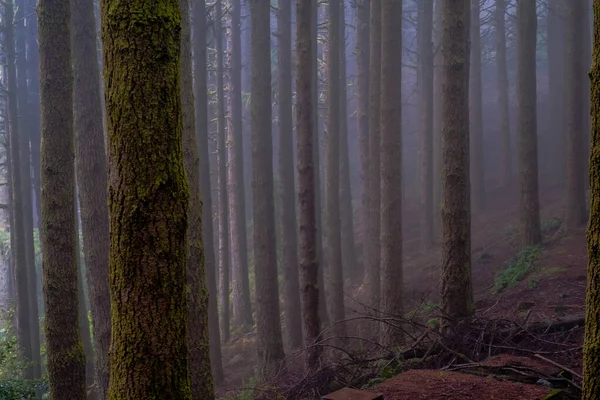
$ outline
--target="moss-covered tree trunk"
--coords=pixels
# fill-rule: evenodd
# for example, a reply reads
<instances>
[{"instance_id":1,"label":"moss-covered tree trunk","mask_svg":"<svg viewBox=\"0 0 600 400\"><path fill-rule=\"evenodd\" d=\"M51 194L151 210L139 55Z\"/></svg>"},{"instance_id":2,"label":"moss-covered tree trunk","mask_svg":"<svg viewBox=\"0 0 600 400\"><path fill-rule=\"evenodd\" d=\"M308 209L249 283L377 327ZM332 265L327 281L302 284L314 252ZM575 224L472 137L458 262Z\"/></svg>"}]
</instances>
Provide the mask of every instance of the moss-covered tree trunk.
<instances>
[{"instance_id":1,"label":"moss-covered tree trunk","mask_svg":"<svg viewBox=\"0 0 600 400\"><path fill-rule=\"evenodd\" d=\"M194 305L189 304L188 319L190 354L196 360L190 365L192 380L192 396L195 398L201 394L206 395L210 393L200 385L209 386L203 377L207 372L204 368L206 360L209 354L204 352L206 333L204 324L208 322L208 334L210 345L210 356L215 382L221 382L223 375L217 301L216 272L213 231L211 181L210 180L207 85L206 50L206 10L204 1L194 1L194 79L192 79L192 71L189 7L187 0L180 0L180 8L182 16L182 59L181 64L184 156L190 189L190 213L188 217L188 283L191 291L188 295L188 302L195 301ZM208 321L204 314L208 311ZM191 295L200 296L192 299Z\"/></svg>"},{"instance_id":2,"label":"moss-covered tree trunk","mask_svg":"<svg viewBox=\"0 0 600 400\"><path fill-rule=\"evenodd\" d=\"M126 3L114 0L106 0L102 8L102 26L109 152L110 273L112 326L109 400L134 399L191 399L187 343L186 257L188 190L183 162L180 87L180 39L181 21L178 1L172 0L152 4L136 0Z\"/></svg>"},{"instance_id":3,"label":"moss-covered tree trunk","mask_svg":"<svg viewBox=\"0 0 600 400\"><path fill-rule=\"evenodd\" d=\"M382 0L381 15L381 54L381 144L381 254L382 310L388 315L403 315L402 236L402 162L402 137L401 133L402 95L401 91L402 81L401 73L402 67L402 3L395 0ZM383 323L382 328L382 341L389 345L401 345L403 333L396 327Z\"/></svg>"},{"instance_id":4,"label":"moss-covered tree trunk","mask_svg":"<svg viewBox=\"0 0 600 400\"><path fill-rule=\"evenodd\" d=\"M252 176L254 260L256 280L255 294L257 329L257 343L259 362L263 368L284 357L280 321L277 270L277 261L275 251L274 193L271 124L272 117L271 104L270 15L270 2L263 0L251 0L251 59L252 81L251 123L252 137L252 159L253 167Z\"/></svg>"},{"instance_id":5,"label":"moss-covered tree trunk","mask_svg":"<svg viewBox=\"0 0 600 400\"><path fill-rule=\"evenodd\" d=\"M374 310L379 310L381 293L380 284L380 153L380 109L381 77L381 0L371 0L370 5L370 75L369 92L370 96L369 105L369 162L368 185L369 194L368 205L369 214L367 227L368 233L366 240L365 264L367 289L370 293L370 305Z\"/></svg>"},{"instance_id":6,"label":"moss-covered tree trunk","mask_svg":"<svg viewBox=\"0 0 600 400\"><path fill-rule=\"evenodd\" d=\"M22 201L22 184L20 162L20 140L19 135L20 131L19 120L17 75L15 67L16 55L15 57L14 13L13 2L8 2L5 9L6 31L7 73L9 98L8 96L9 126L10 134L9 139L11 169L12 196L11 200L12 210L11 230L14 250L12 254L16 284L16 306L17 336L22 358L29 363L32 357L31 337L29 312L28 273L26 261L26 253ZM33 368L30 366L25 369L25 378L33 379Z\"/></svg>"},{"instance_id":7,"label":"moss-covered tree trunk","mask_svg":"<svg viewBox=\"0 0 600 400\"><path fill-rule=\"evenodd\" d=\"M45 329L50 397L55 400L64 399L86 399L85 374L85 357L82 345L78 315L78 296L76 250L75 187L73 117L73 79L71 59L70 0L41 0L38 4L39 30L41 125L41 201L42 208L41 233L44 303L45 307Z\"/></svg>"},{"instance_id":8,"label":"moss-covered tree trunk","mask_svg":"<svg viewBox=\"0 0 600 400\"><path fill-rule=\"evenodd\" d=\"M420 158L421 210L421 245L424 250L429 250L434 244L434 226L433 215L437 212L434 208L433 190L434 192L433 171L433 92L434 88L433 84L434 76L432 31L433 33L433 0L426 0L418 2L418 30L419 74L419 125L421 160Z\"/></svg>"},{"instance_id":9,"label":"moss-covered tree trunk","mask_svg":"<svg viewBox=\"0 0 600 400\"><path fill-rule=\"evenodd\" d=\"M582 400L594 400L600 398L600 343L600 288L600 19L594 19L594 42L592 63L590 75L591 89L591 116L592 122L589 173L590 177L590 212L587 233L588 252L589 256L586 305L585 331L583 355L583 374L584 378ZM600 15L600 0L593 0L594 16Z\"/></svg>"},{"instance_id":10,"label":"moss-covered tree trunk","mask_svg":"<svg viewBox=\"0 0 600 400\"><path fill-rule=\"evenodd\" d=\"M215 24L216 60L217 69L216 73L217 85L217 120L218 154L217 158L218 166L218 229L219 289L219 300L221 306L220 323L220 335L223 342L228 343L230 336L230 251L227 182L227 165L225 113L223 51L222 18L222 5L219 1L215 6Z\"/></svg>"},{"instance_id":11,"label":"moss-covered tree trunk","mask_svg":"<svg viewBox=\"0 0 600 400\"><path fill-rule=\"evenodd\" d=\"M296 102L298 185L299 252L301 301L304 338L304 344L307 349L305 363L307 370L314 370L318 368L320 355L322 350L320 346L313 346L320 334L318 270L317 257L317 242L315 196L315 181L314 176L317 172L313 166L314 127L312 114L314 110L312 91L312 12L314 0L296 0L296 26L297 98Z\"/></svg>"},{"instance_id":12,"label":"moss-covered tree trunk","mask_svg":"<svg viewBox=\"0 0 600 400\"><path fill-rule=\"evenodd\" d=\"M446 0L443 5L441 48L442 68L442 177L442 258L441 297L442 309L446 318L453 320L470 316L473 299L471 281L471 244L470 225L469 158L468 65L469 52L468 39L469 30L468 19L470 8L470 0Z\"/></svg>"},{"instance_id":13,"label":"moss-covered tree trunk","mask_svg":"<svg viewBox=\"0 0 600 400\"><path fill-rule=\"evenodd\" d=\"M278 102L278 129L279 133L278 148L278 172L279 178L277 188L280 201L279 214L278 218L280 223L282 268L284 273L284 311L286 338L291 349L296 349L302 347L302 331L299 284L296 209L293 146L292 111L291 23L292 13L292 4L290 0L279 0L278 29L277 39L278 43Z\"/></svg>"},{"instance_id":14,"label":"moss-covered tree trunk","mask_svg":"<svg viewBox=\"0 0 600 400\"><path fill-rule=\"evenodd\" d=\"M520 240L522 246L538 245L541 241L538 183L537 123L536 65L537 20L535 3L527 0L517 0L517 56L518 61L517 78L517 94L518 104L517 119L519 150L520 190Z\"/></svg>"},{"instance_id":15,"label":"moss-covered tree trunk","mask_svg":"<svg viewBox=\"0 0 600 400\"><path fill-rule=\"evenodd\" d=\"M513 180L512 153L510 127L509 100L508 92L509 88L506 48L506 30L505 26L506 8L506 0L495 0L494 22L497 75L498 105L498 117L501 142L501 160L502 184L505 188L509 188L512 184Z\"/></svg>"},{"instance_id":16,"label":"moss-covered tree trunk","mask_svg":"<svg viewBox=\"0 0 600 400\"><path fill-rule=\"evenodd\" d=\"M73 0L71 6L74 88L73 86L76 172L77 177L83 239L84 257L92 319L97 393L99 399L105 399L108 390L109 368L109 354L111 327L109 286L108 282L109 232L108 207L106 202L108 186L107 179L108 175L101 96L102 96L96 47L97 39L93 0Z\"/></svg>"},{"instance_id":17,"label":"moss-covered tree trunk","mask_svg":"<svg viewBox=\"0 0 600 400\"><path fill-rule=\"evenodd\" d=\"M368 239L368 206L369 190L368 186L369 156L369 81L370 45L369 47L370 31L370 2L367 0L357 0L356 3L356 65L357 71L356 76L357 98L357 117L360 169L360 220L359 225L361 253L361 270L364 275L367 262L367 250L366 246Z\"/></svg>"},{"instance_id":18,"label":"moss-covered tree trunk","mask_svg":"<svg viewBox=\"0 0 600 400\"><path fill-rule=\"evenodd\" d=\"M584 63L585 54L584 49L585 41L584 31L588 26L585 20L587 1L583 0L570 0L565 2L566 7L565 68L564 103L567 135L566 139L566 164L567 170L564 226L568 229L580 227L585 223L586 215L585 183L584 138L588 136L584 131L584 120L587 116L589 107L584 108L586 101L586 75L587 67ZM590 126L586 122L585 126Z\"/></svg>"},{"instance_id":19,"label":"moss-covered tree trunk","mask_svg":"<svg viewBox=\"0 0 600 400\"><path fill-rule=\"evenodd\" d=\"M181 90L182 128L184 162L190 193L187 216L187 316L187 339L192 398L214 399L213 368L215 377L222 378L222 372L218 323L213 242L212 233L212 214L210 196L210 181L206 182L206 177L208 160L208 134L206 90L206 55L200 55L196 68L195 83L192 77L192 61L189 4L187 0L179 0L181 16L181 61L180 68ZM201 30L204 26L205 10L201 9L196 15L204 18L195 20ZM194 84L202 89L197 94L197 112L195 120ZM214 315L211 315L209 294L213 295ZM207 290L207 281L212 279L212 291ZM205 43L203 35L199 35L198 40L200 44ZM203 9L204 1L197 1L196 5ZM210 343L209 334L213 337L214 343ZM208 191L202 190L207 188L200 186L208 184ZM209 224L209 229L203 229L203 225ZM207 197L201 197L201 193L207 193ZM212 257L211 266L208 260ZM212 321L213 326L211 331L210 326Z\"/></svg>"}]
</instances>

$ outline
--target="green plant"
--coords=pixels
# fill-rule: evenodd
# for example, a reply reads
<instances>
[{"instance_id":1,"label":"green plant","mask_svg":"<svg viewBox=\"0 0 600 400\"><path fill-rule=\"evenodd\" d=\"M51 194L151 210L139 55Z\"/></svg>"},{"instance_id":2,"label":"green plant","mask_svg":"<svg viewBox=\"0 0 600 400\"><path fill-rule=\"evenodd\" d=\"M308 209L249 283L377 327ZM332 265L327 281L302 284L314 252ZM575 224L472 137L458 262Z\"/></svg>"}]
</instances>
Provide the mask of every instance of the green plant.
<instances>
[{"instance_id":1,"label":"green plant","mask_svg":"<svg viewBox=\"0 0 600 400\"><path fill-rule=\"evenodd\" d=\"M494 290L496 293L500 292L508 287L512 287L521 281L526 276L530 273L542 250L539 246L528 246L521 251L516 258L510 261L506 269L502 270L497 273L494 285Z\"/></svg>"},{"instance_id":2,"label":"green plant","mask_svg":"<svg viewBox=\"0 0 600 400\"><path fill-rule=\"evenodd\" d=\"M546 219L541 222L541 228L542 232L547 233L552 232L556 230L560 227L561 223L561 222L558 218L554 217L551 218L547 219Z\"/></svg>"}]
</instances>

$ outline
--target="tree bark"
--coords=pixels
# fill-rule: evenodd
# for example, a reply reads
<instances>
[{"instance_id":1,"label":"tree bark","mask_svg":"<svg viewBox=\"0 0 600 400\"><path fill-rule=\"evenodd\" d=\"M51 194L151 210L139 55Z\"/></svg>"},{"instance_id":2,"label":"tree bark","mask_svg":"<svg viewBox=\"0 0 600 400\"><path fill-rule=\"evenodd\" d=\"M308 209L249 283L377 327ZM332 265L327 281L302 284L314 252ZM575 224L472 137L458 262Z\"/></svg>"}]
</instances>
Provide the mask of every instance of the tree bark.
<instances>
[{"instance_id":1,"label":"tree bark","mask_svg":"<svg viewBox=\"0 0 600 400\"><path fill-rule=\"evenodd\" d=\"M271 102L270 17L270 2L263 0L251 0L251 54L252 88L251 116L253 173L252 177L254 258L256 281L255 295L257 323L257 345L260 364L264 367L269 367L276 361L284 358L280 320L277 272L277 261L275 251L274 195L271 124L272 119Z\"/></svg>"},{"instance_id":2,"label":"tree bark","mask_svg":"<svg viewBox=\"0 0 600 400\"><path fill-rule=\"evenodd\" d=\"M317 257L317 241L315 197L315 173L313 153L314 139L313 130L315 126L312 114L316 108L312 103L314 99L312 92L313 88L312 31L312 12L315 0L296 0L296 22L297 82L296 86L297 94L296 108L297 114L297 145L299 220L299 250L301 301L305 348L307 348L305 361L306 369L314 371L318 368L321 351L321 347L314 345L320 334L318 270Z\"/></svg>"},{"instance_id":3,"label":"tree bark","mask_svg":"<svg viewBox=\"0 0 600 400\"><path fill-rule=\"evenodd\" d=\"M450 324L471 314L473 301L471 277L471 256L469 172L469 157L468 66L469 48L468 44L470 0L444 0L442 7L442 35L441 40L442 78L442 187L442 260L441 295L442 309Z\"/></svg>"},{"instance_id":4,"label":"tree bark","mask_svg":"<svg viewBox=\"0 0 600 400\"><path fill-rule=\"evenodd\" d=\"M108 172L106 155L99 74L98 55L96 49L97 42L93 0L73 0L71 6L73 65L73 98L76 168L83 238L84 255L92 320L95 355L95 367L98 399L106 399L109 375L109 352L111 332L110 298L108 280L108 262L110 241L107 199L107 180Z\"/></svg>"},{"instance_id":5,"label":"tree bark","mask_svg":"<svg viewBox=\"0 0 600 400\"><path fill-rule=\"evenodd\" d=\"M42 145L41 150L41 203L42 207L41 236L45 314L45 331L48 362L48 375L50 398L55 399L86 399L85 376L85 358L80 331L78 315L78 291L77 287L75 197L73 114L73 79L71 59L70 0L39 0L38 5L39 29L41 124Z\"/></svg>"},{"instance_id":6,"label":"tree bark","mask_svg":"<svg viewBox=\"0 0 600 400\"><path fill-rule=\"evenodd\" d=\"M584 62L584 49L585 44L584 29L588 29L585 20L587 2L583 0L570 0L565 3L566 11L565 64L565 82L564 89L566 129L567 171L564 226L568 229L572 229L582 226L586 220L584 141L584 124L588 114L588 109L584 109L586 96L585 91L585 84L587 68Z\"/></svg>"},{"instance_id":7,"label":"tree bark","mask_svg":"<svg viewBox=\"0 0 600 400\"><path fill-rule=\"evenodd\" d=\"M381 261L382 309L387 315L403 315L402 229L402 136L401 132L402 94L401 90L402 82L401 74L402 66L402 2L394 0L382 0L381 15L381 134L380 146L381 150ZM382 342L388 345L400 345L403 341L402 331L385 323L382 326Z\"/></svg>"},{"instance_id":8,"label":"tree bark","mask_svg":"<svg viewBox=\"0 0 600 400\"><path fill-rule=\"evenodd\" d=\"M527 0L518 0L517 7L517 47L518 63L517 78L518 119L520 187L520 238L522 247L541 244L538 184L537 125L536 63L536 44L537 20L535 3Z\"/></svg>"},{"instance_id":9,"label":"tree bark","mask_svg":"<svg viewBox=\"0 0 600 400\"><path fill-rule=\"evenodd\" d=\"M288 344L291 349L299 349L302 345L302 328L300 304L296 218L296 208L293 157L292 101L291 33L291 0L279 0L278 29L277 37L278 41L278 128L279 132L278 151L279 176L278 195L280 199L279 216L281 237L282 267L284 274L284 318Z\"/></svg>"},{"instance_id":10,"label":"tree bark","mask_svg":"<svg viewBox=\"0 0 600 400\"><path fill-rule=\"evenodd\" d=\"M496 56L497 76L498 106L499 114L498 114L502 153L501 158L502 184L504 188L508 188L512 186L513 180L512 153L510 127L509 98L508 93L509 85L507 67L505 18L506 12L506 0L496 0L494 17L495 21L495 38ZM549 101L553 101L552 96Z\"/></svg>"},{"instance_id":11,"label":"tree bark","mask_svg":"<svg viewBox=\"0 0 600 400\"><path fill-rule=\"evenodd\" d=\"M191 399L187 345L186 258L188 191L183 161L180 89L180 34L181 22L178 2L147 3L135 0L128 3L107 0L102 8L103 44L109 139L109 210L111 243L110 269L112 329L109 400L141 398Z\"/></svg>"},{"instance_id":12,"label":"tree bark","mask_svg":"<svg viewBox=\"0 0 600 400\"><path fill-rule=\"evenodd\" d=\"M433 197L434 211L433 215L434 227L434 239L441 237L441 223L442 189L441 177L442 169L442 116L443 112L442 89L443 82L442 65L441 39L442 33L442 0L436 0L434 8L434 45L435 49L434 54L434 82L433 129Z\"/></svg>"},{"instance_id":13,"label":"tree bark","mask_svg":"<svg viewBox=\"0 0 600 400\"><path fill-rule=\"evenodd\" d=\"M229 67L229 80L228 84L229 96L227 126L227 149L228 169L227 173L230 228L233 298L233 323L234 327L250 328L253 324L248 273L248 257L246 227L246 216L244 190L242 123L241 65L241 35L240 31L241 17L241 0L232 0L230 5L231 25L228 37Z\"/></svg>"},{"instance_id":14,"label":"tree bark","mask_svg":"<svg viewBox=\"0 0 600 400\"><path fill-rule=\"evenodd\" d=\"M188 224L198 224L188 230L188 239L191 247L188 248L188 264L201 262L190 269L187 273L196 274L191 285L192 293L188 294L188 302L192 300L189 296L195 293L201 296L193 300L201 302L187 308L191 319L188 319L189 339L194 341L196 364L202 366L208 356L204 351L204 327L190 325L199 323L200 318L204 318L205 306L208 306L208 335L210 343L210 359L215 380L218 384L223 378L217 299L216 272L214 246L209 154L206 48L206 10L204 1L194 1L194 8L194 80L192 80L190 51L189 24L189 12L182 12L182 50L188 48L182 56L182 68L187 64L188 71L182 74L182 98L187 99L182 102L184 138L186 145L184 156L190 189L191 215L188 216ZM206 377L207 371L199 367L192 367L192 395L195 399L201 393L209 395L202 386L208 386ZM180 10L189 10L187 3L180 5ZM194 91L187 92L187 88L193 85ZM195 138L188 137L188 131L191 136L195 130ZM195 122L194 126L194 96L195 98ZM198 211L202 213L198 216L193 214ZM194 145L195 151L187 147Z\"/></svg>"}]
</instances>

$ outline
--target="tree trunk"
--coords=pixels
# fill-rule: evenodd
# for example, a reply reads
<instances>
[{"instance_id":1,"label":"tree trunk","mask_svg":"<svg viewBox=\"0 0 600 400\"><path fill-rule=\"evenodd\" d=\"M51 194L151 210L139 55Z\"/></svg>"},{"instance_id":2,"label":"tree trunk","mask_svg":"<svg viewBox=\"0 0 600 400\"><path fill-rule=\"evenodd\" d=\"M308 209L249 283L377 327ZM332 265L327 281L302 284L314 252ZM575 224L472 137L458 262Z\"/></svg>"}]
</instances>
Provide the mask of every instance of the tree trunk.
<instances>
[{"instance_id":1,"label":"tree trunk","mask_svg":"<svg viewBox=\"0 0 600 400\"><path fill-rule=\"evenodd\" d=\"M421 139L420 147L421 155L421 208L422 212L421 219L421 243L423 250L428 251L434 244L434 225L433 216L435 212L433 193L434 189L433 172L433 87L434 73L433 66L433 44L432 40L433 22L433 0L425 0L418 3L418 34L419 74L418 78L419 88L420 135Z\"/></svg>"},{"instance_id":2,"label":"tree trunk","mask_svg":"<svg viewBox=\"0 0 600 400\"><path fill-rule=\"evenodd\" d=\"M356 276L358 269L356 260L354 226L354 219L351 184L348 139L347 92L346 61L346 22L344 0L341 1L340 20L339 26L340 30L339 50L340 66L339 76L340 84L340 140L339 144L340 150L340 202L342 265L349 275Z\"/></svg>"},{"instance_id":3,"label":"tree trunk","mask_svg":"<svg viewBox=\"0 0 600 400\"><path fill-rule=\"evenodd\" d=\"M187 0L179 0L181 19L181 59L180 72L184 162L190 193L187 218L188 222L187 231L187 314L187 339L192 398L215 399L213 373L216 381L221 381L223 373L222 369L217 305L212 220L212 205L210 189L208 139L208 113L206 95L206 54L201 50L205 48L205 12L203 0L195 2L196 44L195 83L192 77L192 62L189 5ZM196 111L194 107L194 88L196 92Z\"/></svg>"},{"instance_id":4,"label":"tree trunk","mask_svg":"<svg viewBox=\"0 0 600 400\"><path fill-rule=\"evenodd\" d=\"M587 5L585 0L570 0L565 3L566 11L565 64L565 82L564 89L566 128L567 171L564 225L568 230L582 226L586 220L584 141L584 124L590 108L584 109L586 96L585 91L585 84L587 68L584 62L585 55L584 50L585 40L584 29L587 29L587 23L583 22L586 14L585 9Z\"/></svg>"},{"instance_id":5,"label":"tree trunk","mask_svg":"<svg viewBox=\"0 0 600 400\"><path fill-rule=\"evenodd\" d=\"M240 0L232 0L230 5L231 25L228 37L229 67L229 80L228 84L229 96L227 126L227 149L228 169L227 173L230 226L233 297L233 323L234 327L250 328L253 324L248 273L248 257L246 227L246 216L244 190L242 123L241 63L240 9L241 5Z\"/></svg>"},{"instance_id":6,"label":"tree trunk","mask_svg":"<svg viewBox=\"0 0 600 400\"><path fill-rule=\"evenodd\" d=\"M264 367L271 366L273 362L284 359L280 320L276 254L275 249L274 195L271 124L272 119L271 102L270 15L270 3L264 0L251 0L251 59L252 81L251 125L252 135L252 154L253 172L252 177L254 258L256 287L257 345L260 364Z\"/></svg>"},{"instance_id":7,"label":"tree trunk","mask_svg":"<svg viewBox=\"0 0 600 400\"><path fill-rule=\"evenodd\" d=\"M223 63L222 10L221 1L215 4L215 35L217 63L217 97L218 161L218 174L219 234L218 238L219 260L219 296L221 305L220 328L220 332L221 338L224 343L228 342L230 337L230 269L229 216L227 186L227 157L226 148L224 83L223 80L224 68Z\"/></svg>"},{"instance_id":8,"label":"tree trunk","mask_svg":"<svg viewBox=\"0 0 600 400\"><path fill-rule=\"evenodd\" d=\"M368 185L369 167L369 85L370 73L369 69L370 57L370 2L366 0L357 0L356 3L357 10L356 15L356 54L357 72L356 76L357 94L357 119L360 154L360 200L361 202L360 215L361 261L361 270L364 275L365 267L368 263L367 258L368 251L366 245L368 241L369 189Z\"/></svg>"},{"instance_id":9,"label":"tree trunk","mask_svg":"<svg viewBox=\"0 0 600 400\"><path fill-rule=\"evenodd\" d=\"M442 33L442 0L436 0L434 8L434 48L436 49L434 53L434 72L433 127L433 203L434 211L433 215L434 229L434 239L440 237L441 229L442 184L441 182L442 164L442 116L443 112L442 89L443 82L442 65L441 39Z\"/></svg>"},{"instance_id":10,"label":"tree trunk","mask_svg":"<svg viewBox=\"0 0 600 400\"><path fill-rule=\"evenodd\" d=\"M518 0L517 7L517 49L518 61L517 78L518 119L520 187L520 238L522 247L541 244L538 184L537 126L536 62L536 46L537 20L535 3L527 0Z\"/></svg>"},{"instance_id":11,"label":"tree trunk","mask_svg":"<svg viewBox=\"0 0 600 400\"><path fill-rule=\"evenodd\" d=\"M93 0L74 0L71 5L72 15L73 77L74 75L73 98L76 168L83 238L84 260L86 267L89 300L92 314L93 337L95 350L95 367L98 399L106 399L109 375L109 353L111 329L110 299L108 281L109 234L107 198L107 178L108 174L101 100L102 95L99 78L98 55L96 49L96 29Z\"/></svg>"},{"instance_id":12,"label":"tree trunk","mask_svg":"<svg viewBox=\"0 0 600 400\"><path fill-rule=\"evenodd\" d=\"M446 318L455 320L471 315L473 300L471 278L471 256L469 172L469 157L468 64L469 48L468 44L470 0L445 0L443 7L441 47L442 69L442 177L442 260L441 297L442 309Z\"/></svg>"},{"instance_id":13,"label":"tree trunk","mask_svg":"<svg viewBox=\"0 0 600 400\"><path fill-rule=\"evenodd\" d=\"M382 307L386 315L403 315L402 233L402 142L401 127L402 97L401 93L402 80L401 76L402 64L402 2L394 0L383 0L381 10L381 139L380 143L381 153L381 259ZM403 342L402 332L397 328L385 323L382 326L382 342L391 346L399 345Z\"/></svg>"},{"instance_id":14,"label":"tree trunk","mask_svg":"<svg viewBox=\"0 0 600 400\"><path fill-rule=\"evenodd\" d=\"M109 139L109 209L111 242L110 267L112 327L109 400L144 398L150 393L158 398L191 399L187 344L186 259L188 192L183 160L180 90L180 12L177 2L159 3L130 2L126 4L115 0L107 0L102 8L103 44ZM163 18L140 18L144 15L163 15Z\"/></svg>"},{"instance_id":15,"label":"tree trunk","mask_svg":"<svg viewBox=\"0 0 600 400\"><path fill-rule=\"evenodd\" d=\"M600 292L597 288L600 283L600 20L596 18L594 22L594 36L593 59L590 75L591 87L591 113L592 121L590 159L590 215L587 233L588 255L589 253L584 343L583 354L583 373L584 377L582 399L589 400L600 398L600 382L598 378L600 371L600 315L598 311L600 304ZM600 0L593 0L594 15L600 14Z\"/></svg>"},{"instance_id":16,"label":"tree trunk","mask_svg":"<svg viewBox=\"0 0 600 400\"><path fill-rule=\"evenodd\" d=\"M315 196L315 171L313 160L314 120L312 114L315 110L312 93L313 87L312 31L312 12L315 0L296 0L296 22L297 82L296 86L297 94L296 106L297 116L297 144L299 220L299 250L301 302L304 337L304 344L307 349L305 363L306 369L314 371L318 368L322 348L314 345L320 334L318 270L317 257L317 242Z\"/></svg>"},{"instance_id":17,"label":"tree trunk","mask_svg":"<svg viewBox=\"0 0 600 400\"><path fill-rule=\"evenodd\" d=\"M11 226L13 233L14 245L13 260L15 271L16 288L17 336L22 358L27 362L32 361L32 352L29 310L30 297L28 293L28 273L26 261L26 252L22 200L23 195L20 162L20 134L18 102L17 97L18 93L17 76L15 66L15 41L13 19L14 21L14 11L12 2L7 2L6 7L6 41L8 85L8 99L9 119L12 192L13 218ZM25 379L33 379L33 367L29 366L25 370Z\"/></svg>"},{"instance_id":18,"label":"tree trunk","mask_svg":"<svg viewBox=\"0 0 600 400\"><path fill-rule=\"evenodd\" d=\"M78 314L78 287L77 283L75 197L73 114L73 79L71 59L70 0L40 0L38 4L40 69L41 129L41 176L42 190L41 194L42 218L40 226L41 236L45 314L45 330L50 398L55 399L86 399L85 376L85 357L82 345Z\"/></svg>"},{"instance_id":19,"label":"tree trunk","mask_svg":"<svg viewBox=\"0 0 600 400\"><path fill-rule=\"evenodd\" d=\"M494 15L495 23L495 36L496 56L497 76L498 106L499 132L501 139L501 158L502 186L506 189L512 186L513 179L512 156L510 125L509 102L508 91L509 87L507 67L505 19L506 11L506 0L495 0L495 11ZM551 97L549 101L553 101Z\"/></svg>"},{"instance_id":20,"label":"tree trunk","mask_svg":"<svg viewBox=\"0 0 600 400\"><path fill-rule=\"evenodd\" d=\"M188 312L192 320L188 319L189 341L193 340L196 353L194 357L199 365L205 362L208 355L204 350L204 327L197 325L204 316L204 307L208 305L208 335L210 343L210 359L215 381L218 385L223 377L218 311L212 211L212 200L210 178L207 89L206 44L206 10L204 1L194 1L194 80L192 80L192 63L190 51L189 22L189 13L182 11L190 9L187 4L179 3L182 16L182 52L182 68L187 68L186 72L182 71L182 83L184 143L196 149L185 148L184 156L190 189L190 213L187 224L197 224L197 228L189 226L188 235L189 244L188 255L189 274L194 274L197 282L191 283L192 293L196 293L201 297L192 299L188 293L188 302L192 300L199 301L195 306L189 305ZM206 369L192 367L192 395L195 399L201 393L208 394L202 385L207 386ZM195 130L195 138L188 137L188 128L191 136ZM194 88L194 92L185 90L189 86ZM194 96L196 102L194 123ZM201 211L201 215L195 216L196 211ZM194 372L195 368L203 371Z\"/></svg>"},{"instance_id":21,"label":"tree trunk","mask_svg":"<svg viewBox=\"0 0 600 400\"><path fill-rule=\"evenodd\" d=\"M278 29L278 117L279 129L278 154L279 174L278 195L280 199L279 216L281 237L282 267L284 274L284 309L285 325L289 347L296 350L302 346L302 328L300 304L296 218L296 208L293 157L292 96L291 37L291 0L279 0Z\"/></svg>"},{"instance_id":22,"label":"tree trunk","mask_svg":"<svg viewBox=\"0 0 600 400\"><path fill-rule=\"evenodd\" d=\"M470 153L471 155L470 166L471 204L475 211L482 212L485 208L486 202L485 173L483 131L482 78L481 53L480 10L480 0L471 0L470 37L471 42L470 49L470 60L469 73L470 81L469 86L470 94L469 92L470 126L469 130L470 140Z\"/></svg>"},{"instance_id":23,"label":"tree trunk","mask_svg":"<svg viewBox=\"0 0 600 400\"><path fill-rule=\"evenodd\" d=\"M381 73L381 0L372 0L370 4L370 81L369 88L370 92L369 113L369 172L368 179L369 201L368 233L366 247L367 251L365 255L366 279L367 287L371 294L370 299L370 306L377 311L380 305L380 189L380 109Z\"/></svg>"}]
</instances>

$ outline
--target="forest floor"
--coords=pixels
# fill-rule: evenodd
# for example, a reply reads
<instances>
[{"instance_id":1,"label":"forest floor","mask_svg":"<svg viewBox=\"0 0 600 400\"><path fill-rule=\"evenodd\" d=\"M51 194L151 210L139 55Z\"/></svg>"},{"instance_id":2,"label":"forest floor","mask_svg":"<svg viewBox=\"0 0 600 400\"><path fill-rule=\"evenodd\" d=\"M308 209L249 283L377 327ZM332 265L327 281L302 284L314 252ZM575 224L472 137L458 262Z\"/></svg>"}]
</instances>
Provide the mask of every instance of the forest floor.
<instances>
[{"instance_id":1,"label":"forest floor","mask_svg":"<svg viewBox=\"0 0 600 400\"><path fill-rule=\"evenodd\" d=\"M555 190L547 189L541 191L541 216L544 241L542 249L530 249L527 254L520 252L518 241L518 195L499 190L489 194L486 212L473 214L472 275L477 322L485 321L481 333L482 338L498 326L524 327L537 322L574 319L584 314L586 282L587 256L584 228L566 233L560 229L562 195ZM575 387L581 368L581 349L584 331L580 325L570 326L566 337L561 332L560 343L555 343L553 338L541 334L530 340L523 340L519 346L490 346L476 364L465 356L446 359L432 370L430 365L421 364L412 369L405 364L395 372L403 372L374 386L383 379L370 380L370 389L384 394L386 399L520 399L527 400L553 398L553 389L532 384L531 379L522 379L517 383L505 376L506 370L517 371L517 375L541 378L552 376L542 368L558 369L551 360L575 374L570 376ZM433 315L438 306L439 264L439 248L426 252L419 251L417 211L412 213L409 206L405 213L404 252L405 310L425 310ZM236 335L223 348L225 378L217 393L227 399L242 398L239 393L248 393L243 387L256 389L256 353L254 345L254 331ZM363 293L361 282L347 282L347 317L351 318L360 314L359 307ZM481 368L484 358L503 367L482 373ZM360 331L349 324L350 335L360 336ZM295 373L296 379L303 379L302 373ZM509 358L508 354L519 355L519 359ZM539 354L551 361L538 359ZM297 360L290 363L302 364Z\"/></svg>"}]
</instances>

